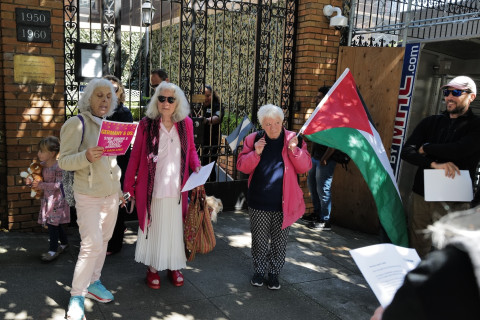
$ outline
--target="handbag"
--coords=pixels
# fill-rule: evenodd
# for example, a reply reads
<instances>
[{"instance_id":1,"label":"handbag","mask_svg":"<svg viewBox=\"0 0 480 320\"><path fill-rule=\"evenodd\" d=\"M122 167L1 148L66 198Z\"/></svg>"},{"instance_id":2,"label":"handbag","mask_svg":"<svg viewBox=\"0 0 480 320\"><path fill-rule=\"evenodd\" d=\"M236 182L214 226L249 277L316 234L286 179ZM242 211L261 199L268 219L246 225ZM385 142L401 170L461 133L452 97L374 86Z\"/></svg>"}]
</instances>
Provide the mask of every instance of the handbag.
<instances>
[{"instance_id":1,"label":"handbag","mask_svg":"<svg viewBox=\"0 0 480 320\"><path fill-rule=\"evenodd\" d=\"M75 207L75 201L73 188L74 180L74 171L67 171L63 170L62 173L62 180L61 189L64 197L66 201L70 207ZM82 136L80 145L81 145L83 141L85 128L84 124L84 120L82 116L81 115L77 115L77 116L80 120L82 124Z\"/></svg>"},{"instance_id":2,"label":"handbag","mask_svg":"<svg viewBox=\"0 0 480 320\"><path fill-rule=\"evenodd\" d=\"M61 189L63 193L63 195L66 201L70 207L75 207L75 202L73 190L74 176L74 171L62 171L62 180Z\"/></svg>"},{"instance_id":3,"label":"handbag","mask_svg":"<svg viewBox=\"0 0 480 320\"><path fill-rule=\"evenodd\" d=\"M216 244L215 236L211 219L211 214L206 202L206 195L204 186L199 186L192 190L186 218L184 226L184 239L186 256L188 261L192 261L195 257L196 253L204 254L212 251Z\"/></svg>"}]
</instances>

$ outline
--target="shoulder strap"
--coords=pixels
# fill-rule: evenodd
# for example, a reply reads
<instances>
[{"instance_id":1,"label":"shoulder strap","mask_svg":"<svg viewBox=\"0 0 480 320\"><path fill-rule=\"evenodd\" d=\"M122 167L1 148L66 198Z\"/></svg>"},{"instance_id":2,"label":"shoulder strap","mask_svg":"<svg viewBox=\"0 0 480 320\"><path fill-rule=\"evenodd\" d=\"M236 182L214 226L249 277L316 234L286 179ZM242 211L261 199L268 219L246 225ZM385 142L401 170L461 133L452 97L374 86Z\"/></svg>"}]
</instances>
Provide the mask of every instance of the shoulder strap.
<instances>
[{"instance_id":1,"label":"shoulder strap","mask_svg":"<svg viewBox=\"0 0 480 320\"><path fill-rule=\"evenodd\" d=\"M254 143L261 139L265 134L265 131L264 130L260 130L256 132L256 137L255 135Z\"/></svg>"},{"instance_id":2,"label":"shoulder strap","mask_svg":"<svg viewBox=\"0 0 480 320\"><path fill-rule=\"evenodd\" d=\"M82 124L82 136L80 145L81 144L83 143L84 135L85 128L84 127L84 121L83 116L79 115L76 116L80 119L80 120Z\"/></svg>"}]
</instances>

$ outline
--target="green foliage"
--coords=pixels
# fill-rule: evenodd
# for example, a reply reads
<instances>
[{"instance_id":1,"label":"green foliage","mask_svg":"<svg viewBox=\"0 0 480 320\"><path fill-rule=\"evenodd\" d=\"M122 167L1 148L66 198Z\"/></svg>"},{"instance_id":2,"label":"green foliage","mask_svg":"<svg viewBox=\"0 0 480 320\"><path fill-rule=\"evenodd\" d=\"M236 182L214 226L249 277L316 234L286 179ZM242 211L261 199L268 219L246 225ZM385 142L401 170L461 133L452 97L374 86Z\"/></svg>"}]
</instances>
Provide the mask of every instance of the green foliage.
<instances>
[{"instance_id":1,"label":"green foliage","mask_svg":"<svg viewBox=\"0 0 480 320\"><path fill-rule=\"evenodd\" d=\"M165 69L171 82L179 85L180 61L180 26L177 22L176 24L164 26L152 32L151 66L152 69L160 68Z\"/></svg>"},{"instance_id":2,"label":"green foliage","mask_svg":"<svg viewBox=\"0 0 480 320\"><path fill-rule=\"evenodd\" d=\"M211 85L220 97L225 114L221 129L223 134L230 134L244 115L251 115L255 106L265 103L271 103L282 106L282 92L284 48L286 24L285 19L285 0L280 0L272 4L270 19L262 22L260 39L257 39L257 5L230 3L228 10L209 10L199 17L195 29L185 32L184 37L195 37L195 52L191 52L192 57L182 57L187 59L184 66L180 65L181 54L180 49L181 41L180 18L180 6L177 2L171 4L172 19L168 20L164 19L160 28L151 28L149 61L150 69L161 68L166 69L171 82L184 86L189 79L179 79L181 68L194 68L192 83L194 90L193 94L202 94L204 83ZM149 75L145 75L145 33L142 28L142 32L122 32L121 41L121 79L126 88L141 92L139 101L130 101L125 104L131 108L136 120L140 119L145 107L137 108L146 105L145 81L149 81ZM101 43L102 35L100 30L80 29L79 42ZM259 97L253 97L256 77L255 71L261 77L257 80L263 85L259 88ZM114 50L110 50L109 65L113 69ZM260 58L257 70L255 63L258 53ZM192 109L198 110L198 105L192 104ZM183 49L192 50L193 46ZM192 67L190 58L194 59Z\"/></svg>"}]
</instances>

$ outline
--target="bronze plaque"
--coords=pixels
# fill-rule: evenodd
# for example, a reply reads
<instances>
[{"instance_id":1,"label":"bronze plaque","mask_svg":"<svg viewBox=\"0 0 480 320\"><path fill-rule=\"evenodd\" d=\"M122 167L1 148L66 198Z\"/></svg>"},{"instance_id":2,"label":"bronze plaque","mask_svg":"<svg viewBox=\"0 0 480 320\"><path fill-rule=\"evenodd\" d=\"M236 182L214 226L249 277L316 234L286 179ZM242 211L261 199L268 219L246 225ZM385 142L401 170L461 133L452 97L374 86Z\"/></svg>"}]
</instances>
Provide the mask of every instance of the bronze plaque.
<instances>
[{"instance_id":1,"label":"bronze plaque","mask_svg":"<svg viewBox=\"0 0 480 320\"><path fill-rule=\"evenodd\" d=\"M48 84L52 85L55 84L55 62L53 57L49 57L28 55L14 55L14 83L27 84L35 83L38 84Z\"/></svg>"},{"instance_id":2,"label":"bronze plaque","mask_svg":"<svg viewBox=\"0 0 480 320\"><path fill-rule=\"evenodd\" d=\"M205 100L205 95L203 94L195 94L192 96L192 100L191 103L203 103Z\"/></svg>"}]
</instances>

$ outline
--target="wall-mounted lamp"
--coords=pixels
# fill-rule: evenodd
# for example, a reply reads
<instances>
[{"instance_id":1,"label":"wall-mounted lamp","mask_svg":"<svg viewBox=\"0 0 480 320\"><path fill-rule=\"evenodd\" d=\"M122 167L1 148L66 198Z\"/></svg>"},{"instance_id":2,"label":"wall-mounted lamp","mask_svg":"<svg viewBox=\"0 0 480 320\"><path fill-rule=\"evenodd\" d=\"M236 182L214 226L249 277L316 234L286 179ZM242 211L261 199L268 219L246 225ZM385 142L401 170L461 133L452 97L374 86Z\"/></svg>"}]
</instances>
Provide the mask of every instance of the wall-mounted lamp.
<instances>
[{"instance_id":1,"label":"wall-mounted lamp","mask_svg":"<svg viewBox=\"0 0 480 320\"><path fill-rule=\"evenodd\" d=\"M149 27L152 22L152 16L154 15L155 9L152 5L150 1L151 0L146 0L143 4L141 8L142 10L142 22L144 26Z\"/></svg>"},{"instance_id":2,"label":"wall-mounted lamp","mask_svg":"<svg viewBox=\"0 0 480 320\"><path fill-rule=\"evenodd\" d=\"M330 17L330 27L346 27L348 24L348 19L342 15L341 10L339 7L334 7L330 5L326 5L323 9L323 12L325 16ZM332 17L333 12L337 12L336 16Z\"/></svg>"}]
</instances>

